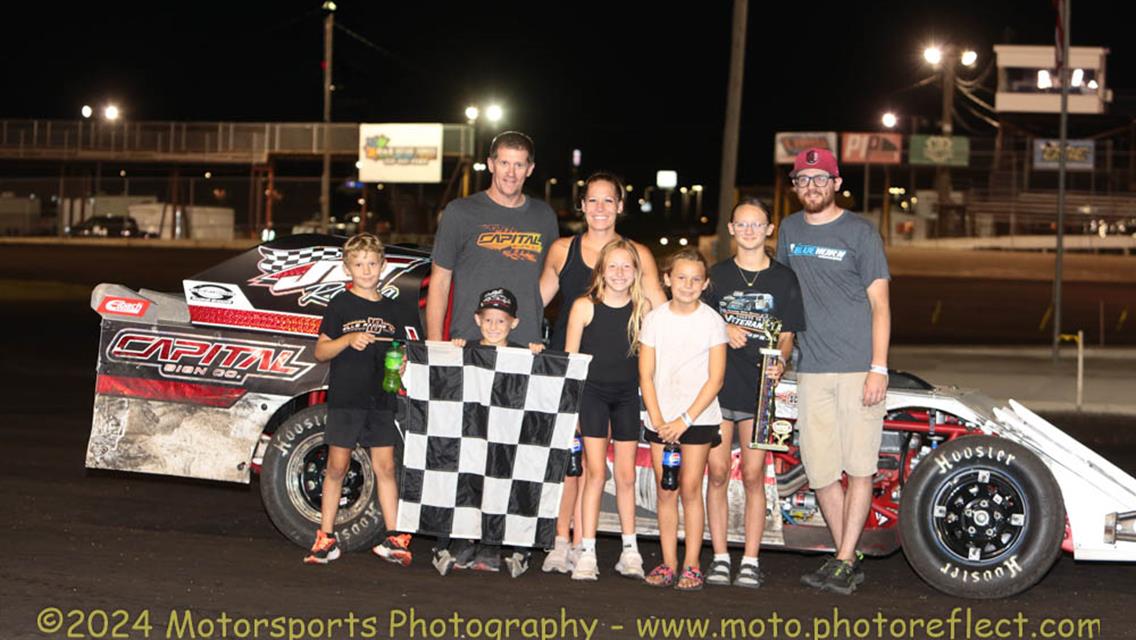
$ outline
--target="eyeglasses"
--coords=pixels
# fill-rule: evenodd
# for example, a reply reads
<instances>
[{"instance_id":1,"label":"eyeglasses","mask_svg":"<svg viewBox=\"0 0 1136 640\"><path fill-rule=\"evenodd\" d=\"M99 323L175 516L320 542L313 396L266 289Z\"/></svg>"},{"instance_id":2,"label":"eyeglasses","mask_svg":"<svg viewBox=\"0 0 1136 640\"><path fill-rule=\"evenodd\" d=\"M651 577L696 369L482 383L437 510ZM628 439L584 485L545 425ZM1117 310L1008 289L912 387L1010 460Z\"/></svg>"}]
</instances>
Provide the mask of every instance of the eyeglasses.
<instances>
[{"instance_id":1,"label":"eyeglasses","mask_svg":"<svg viewBox=\"0 0 1136 640\"><path fill-rule=\"evenodd\" d=\"M734 222L730 223L735 229L745 231L757 231L768 226L768 223L760 222Z\"/></svg>"},{"instance_id":2,"label":"eyeglasses","mask_svg":"<svg viewBox=\"0 0 1136 640\"><path fill-rule=\"evenodd\" d=\"M792 178L792 183L799 188L805 188L811 183L818 187L823 187L827 185L830 180L835 179L835 177L827 174L821 174L817 175L799 175Z\"/></svg>"}]
</instances>

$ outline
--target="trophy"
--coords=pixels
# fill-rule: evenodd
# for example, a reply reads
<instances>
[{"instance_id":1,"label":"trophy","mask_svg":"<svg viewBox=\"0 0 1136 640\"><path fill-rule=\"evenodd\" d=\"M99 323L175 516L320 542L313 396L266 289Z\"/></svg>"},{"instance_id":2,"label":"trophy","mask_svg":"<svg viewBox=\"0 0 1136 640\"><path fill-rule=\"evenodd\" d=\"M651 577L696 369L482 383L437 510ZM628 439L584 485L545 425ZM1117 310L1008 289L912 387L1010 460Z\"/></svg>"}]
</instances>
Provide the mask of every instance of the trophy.
<instances>
[{"instance_id":1,"label":"trophy","mask_svg":"<svg viewBox=\"0 0 1136 640\"><path fill-rule=\"evenodd\" d=\"M768 376L768 372L782 355L777 347L782 323L775 318L767 317L763 327L757 332L766 339L766 346L760 350L761 357L758 390L754 415L754 423L751 440L748 446L752 449L758 449L783 452L788 450L788 441L792 433L792 425L784 420L775 420L775 389L777 382Z\"/></svg>"}]
</instances>

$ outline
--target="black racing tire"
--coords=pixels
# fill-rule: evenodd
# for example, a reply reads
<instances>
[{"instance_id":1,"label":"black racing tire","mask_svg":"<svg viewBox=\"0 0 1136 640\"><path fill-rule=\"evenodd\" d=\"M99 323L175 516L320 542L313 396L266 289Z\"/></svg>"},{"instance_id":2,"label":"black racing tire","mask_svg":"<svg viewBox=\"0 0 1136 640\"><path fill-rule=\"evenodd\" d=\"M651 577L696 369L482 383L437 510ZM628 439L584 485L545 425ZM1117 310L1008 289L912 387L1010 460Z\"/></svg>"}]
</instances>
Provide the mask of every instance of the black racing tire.
<instances>
[{"instance_id":1,"label":"black racing tire","mask_svg":"<svg viewBox=\"0 0 1136 640\"><path fill-rule=\"evenodd\" d=\"M312 546L320 521L320 501L327 451L323 438L327 417L327 405L321 404L303 409L286 419L275 432L264 454L260 477L260 487L263 504L274 525L286 537L306 549ZM367 449L357 448L352 455L352 462L344 481L345 494L340 506L334 528L342 551L353 551L371 547L384 530L384 523L377 499L374 474Z\"/></svg>"},{"instance_id":2,"label":"black racing tire","mask_svg":"<svg viewBox=\"0 0 1136 640\"><path fill-rule=\"evenodd\" d=\"M1060 488L1049 469L1035 454L1018 443L994 436L965 436L942 445L920 462L905 484L900 507L899 530L903 551L910 565L928 584L952 596L979 599L995 599L1013 595L1031 588L1050 570L1060 553L1066 519Z\"/></svg>"}]
</instances>

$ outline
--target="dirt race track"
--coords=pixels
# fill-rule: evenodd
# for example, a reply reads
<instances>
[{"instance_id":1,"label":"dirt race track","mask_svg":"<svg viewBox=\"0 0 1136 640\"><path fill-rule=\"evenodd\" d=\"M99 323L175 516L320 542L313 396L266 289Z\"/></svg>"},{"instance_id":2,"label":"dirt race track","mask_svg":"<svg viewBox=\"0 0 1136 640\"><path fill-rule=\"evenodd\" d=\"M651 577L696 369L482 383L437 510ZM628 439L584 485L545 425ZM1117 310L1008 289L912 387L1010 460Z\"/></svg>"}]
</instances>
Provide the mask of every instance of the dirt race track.
<instances>
[{"instance_id":1,"label":"dirt race track","mask_svg":"<svg viewBox=\"0 0 1136 640\"><path fill-rule=\"evenodd\" d=\"M87 470L83 466L93 394L98 317L82 303L0 303L6 327L0 373L6 393L0 430L3 525L0 538L6 552L0 567L0 639L34 638L409 637L521 638L525 637L610 638L666 637L662 628L639 627L685 616L710 625L668 637L728 638L753 637L933 637L914 621L947 620L955 608L963 626L969 609L973 638L977 618L1005 619L1002 637L1046 637L1044 633L1072 632L1058 637L1136 638L1131 616L1136 597L1136 565L1076 563L1065 555L1037 587L1016 597L998 601L966 601L943 595L920 581L900 554L866 562L867 583L851 598L818 593L798 585L798 575L817 566L817 556L771 551L761 555L768 582L760 591L708 587L700 593L660 592L613 575L617 539L600 538L601 580L589 585L534 571L516 580L504 575L460 574L441 579L428 564L426 540L415 541L416 564L403 570L366 554L350 554L328 567L303 566L303 551L277 534L263 511L255 481L251 487ZM1130 473L1136 472L1136 438L1129 418L1052 418ZM659 560L657 543L641 543L649 567ZM561 616L583 619L597 626L560 625ZM410 611L433 624L409 627ZM242 620L223 630L221 616ZM954 638L966 638L966 627L956 625ZM331 618L343 625L327 633ZM453 627L455 612L466 621ZM510 628L504 618L519 619Z\"/></svg>"}]
</instances>

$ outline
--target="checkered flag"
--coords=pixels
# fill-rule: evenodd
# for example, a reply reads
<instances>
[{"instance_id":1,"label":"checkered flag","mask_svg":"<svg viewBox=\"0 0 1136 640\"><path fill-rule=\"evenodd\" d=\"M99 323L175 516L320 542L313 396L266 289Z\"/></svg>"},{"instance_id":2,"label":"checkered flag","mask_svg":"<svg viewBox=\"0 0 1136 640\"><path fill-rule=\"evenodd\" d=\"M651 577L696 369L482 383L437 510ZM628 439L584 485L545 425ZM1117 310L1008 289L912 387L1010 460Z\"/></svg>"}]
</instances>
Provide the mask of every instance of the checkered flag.
<instances>
[{"instance_id":1,"label":"checkered flag","mask_svg":"<svg viewBox=\"0 0 1136 640\"><path fill-rule=\"evenodd\" d=\"M403 531L524 547L552 547L556 521L581 396L591 356L556 352L534 355L527 349L472 346L462 349L447 343L411 343L407 345L408 366L403 379L407 389L407 412L402 424L405 438L397 529Z\"/></svg>"},{"instance_id":2,"label":"checkered flag","mask_svg":"<svg viewBox=\"0 0 1136 640\"><path fill-rule=\"evenodd\" d=\"M317 246L291 250L274 249L262 246L259 250L262 257L256 266L264 274L275 274L296 267L322 261L328 261L337 262L342 260L342 248L331 246Z\"/></svg>"}]
</instances>

